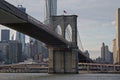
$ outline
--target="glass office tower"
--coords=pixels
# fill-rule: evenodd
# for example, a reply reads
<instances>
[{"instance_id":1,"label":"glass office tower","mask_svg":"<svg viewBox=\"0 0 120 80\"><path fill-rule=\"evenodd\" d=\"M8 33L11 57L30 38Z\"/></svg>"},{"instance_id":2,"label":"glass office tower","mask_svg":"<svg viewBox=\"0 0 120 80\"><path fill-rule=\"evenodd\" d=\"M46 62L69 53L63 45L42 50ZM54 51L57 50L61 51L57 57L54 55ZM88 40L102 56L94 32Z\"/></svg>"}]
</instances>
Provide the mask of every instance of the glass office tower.
<instances>
[{"instance_id":1,"label":"glass office tower","mask_svg":"<svg viewBox=\"0 0 120 80\"><path fill-rule=\"evenodd\" d=\"M16 40L22 43L22 53L24 53L25 45L25 34L18 32L16 32ZM26 12L26 8L22 7L22 5L18 5L18 7L17 8L22 11L25 12Z\"/></svg>"},{"instance_id":2,"label":"glass office tower","mask_svg":"<svg viewBox=\"0 0 120 80\"><path fill-rule=\"evenodd\" d=\"M1 32L1 41L9 41L10 37L10 30L6 29L2 29Z\"/></svg>"}]
</instances>

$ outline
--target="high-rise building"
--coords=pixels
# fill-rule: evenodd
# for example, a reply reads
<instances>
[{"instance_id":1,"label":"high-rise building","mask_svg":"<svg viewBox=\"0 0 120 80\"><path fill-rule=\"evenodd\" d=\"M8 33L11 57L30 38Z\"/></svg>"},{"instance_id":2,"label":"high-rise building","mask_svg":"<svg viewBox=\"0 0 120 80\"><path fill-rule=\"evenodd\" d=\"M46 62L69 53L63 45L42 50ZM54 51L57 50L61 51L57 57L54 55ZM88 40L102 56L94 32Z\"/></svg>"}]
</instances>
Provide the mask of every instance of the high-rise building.
<instances>
[{"instance_id":1,"label":"high-rise building","mask_svg":"<svg viewBox=\"0 0 120 80\"><path fill-rule=\"evenodd\" d=\"M45 7L46 5L45 9L46 7L45 14L45 24L48 25L49 25L50 21L50 16L55 15L57 15L57 0L45 0Z\"/></svg>"},{"instance_id":2,"label":"high-rise building","mask_svg":"<svg viewBox=\"0 0 120 80\"><path fill-rule=\"evenodd\" d=\"M109 63L110 59L110 52L108 46L106 44L105 49L105 63Z\"/></svg>"},{"instance_id":3,"label":"high-rise building","mask_svg":"<svg viewBox=\"0 0 120 80\"><path fill-rule=\"evenodd\" d=\"M9 50L8 58L8 62L9 64L13 63L17 63L22 61L22 53L21 55L22 51L22 44L20 42L16 41L9 41L9 43L8 41L9 47L8 52Z\"/></svg>"},{"instance_id":4,"label":"high-rise building","mask_svg":"<svg viewBox=\"0 0 120 80\"><path fill-rule=\"evenodd\" d=\"M113 43L113 63L116 64L117 62L117 57L116 44L116 39L114 39L112 45Z\"/></svg>"},{"instance_id":5,"label":"high-rise building","mask_svg":"<svg viewBox=\"0 0 120 80\"><path fill-rule=\"evenodd\" d=\"M27 58L31 58L31 54L29 53L31 53L30 46L31 48L30 43L26 43L25 46L25 54Z\"/></svg>"},{"instance_id":6,"label":"high-rise building","mask_svg":"<svg viewBox=\"0 0 120 80\"><path fill-rule=\"evenodd\" d=\"M101 49L101 62L103 63L107 63L112 64L113 62L113 53L110 52L108 46L103 43Z\"/></svg>"},{"instance_id":7,"label":"high-rise building","mask_svg":"<svg viewBox=\"0 0 120 80\"><path fill-rule=\"evenodd\" d=\"M45 44L31 37L30 38L30 43L27 43L25 47L25 49L26 47L25 52L28 58L30 58L38 62L40 62L44 59L48 58L48 50L45 46Z\"/></svg>"},{"instance_id":8,"label":"high-rise building","mask_svg":"<svg viewBox=\"0 0 120 80\"><path fill-rule=\"evenodd\" d=\"M14 40L11 40L7 41L1 41L0 44L0 62L3 62L5 64L17 63L22 61L22 53L21 55L22 51L22 46L20 42Z\"/></svg>"},{"instance_id":9,"label":"high-rise building","mask_svg":"<svg viewBox=\"0 0 120 80\"><path fill-rule=\"evenodd\" d=\"M22 52L24 55L25 45L25 34L18 32L16 32L16 40L22 43ZM24 12L26 12L26 8L22 7L22 5L18 5L17 9L18 8L20 10Z\"/></svg>"},{"instance_id":10,"label":"high-rise building","mask_svg":"<svg viewBox=\"0 0 120 80\"><path fill-rule=\"evenodd\" d=\"M106 44L102 43L101 52L101 57L102 61L105 61L105 45Z\"/></svg>"},{"instance_id":11,"label":"high-rise building","mask_svg":"<svg viewBox=\"0 0 120 80\"><path fill-rule=\"evenodd\" d=\"M117 58L116 57L117 60L116 61L119 65L120 63L120 9L119 7L116 13L116 46Z\"/></svg>"},{"instance_id":12,"label":"high-rise building","mask_svg":"<svg viewBox=\"0 0 120 80\"><path fill-rule=\"evenodd\" d=\"M1 30L1 41L9 41L10 37L10 30L6 29L2 29L4 30Z\"/></svg>"},{"instance_id":13,"label":"high-rise building","mask_svg":"<svg viewBox=\"0 0 120 80\"><path fill-rule=\"evenodd\" d=\"M24 52L25 40L25 35L23 33L17 32L16 33L16 40L22 43L22 51Z\"/></svg>"},{"instance_id":14,"label":"high-rise building","mask_svg":"<svg viewBox=\"0 0 120 80\"><path fill-rule=\"evenodd\" d=\"M8 48L9 44L8 46L8 42L4 41L0 41L0 63L7 63L8 59L8 52L9 54Z\"/></svg>"}]
</instances>

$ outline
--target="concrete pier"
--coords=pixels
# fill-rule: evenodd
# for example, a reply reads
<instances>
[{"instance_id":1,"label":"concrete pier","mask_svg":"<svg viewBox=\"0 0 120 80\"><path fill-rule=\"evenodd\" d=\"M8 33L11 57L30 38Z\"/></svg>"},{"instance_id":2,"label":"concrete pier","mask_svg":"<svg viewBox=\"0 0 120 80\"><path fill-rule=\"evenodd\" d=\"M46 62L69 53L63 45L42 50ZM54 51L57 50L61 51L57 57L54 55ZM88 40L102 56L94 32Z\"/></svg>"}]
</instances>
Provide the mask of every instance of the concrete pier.
<instances>
[{"instance_id":1,"label":"concrete pier","mask_svg":"<svg viewBox=\"0 0 120 80\"><path fill-rule=\"evenodd\" d=\"M78 56L77 58L78 54L77 51L70 49L61 48L61 49L54 48L53 50L53 48L51 49L50 47L49 52L50 52L49 55L49 60L50 58L49 63L48 72L51 73L69 73L70 74L74 73L78 73L78 64L77 66L78 62L78 58L77 60Z\"/></svg>"}]
</instances>

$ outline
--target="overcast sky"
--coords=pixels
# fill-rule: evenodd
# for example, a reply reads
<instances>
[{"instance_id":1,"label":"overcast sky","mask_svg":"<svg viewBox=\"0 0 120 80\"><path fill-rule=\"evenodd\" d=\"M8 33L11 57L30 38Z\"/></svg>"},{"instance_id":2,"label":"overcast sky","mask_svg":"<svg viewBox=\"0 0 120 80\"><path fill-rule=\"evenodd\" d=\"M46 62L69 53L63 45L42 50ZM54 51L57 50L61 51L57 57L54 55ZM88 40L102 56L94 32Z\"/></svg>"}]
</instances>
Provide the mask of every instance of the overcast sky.
<instances>
[{"instance_id":1,"label":"overcast sky","mask_svg":"<svg viewBox=\"0 0 120 80\"><path fill-rule=\"evenodd\" d=\"M112 41L115 37L115 16L117 8L119 8L120 6L120 0L58 0L58 14L61 15L63 14L63 10L66 10L68 15L78 15L78 30L80 34L80 36L84 49L90 51L90 54L92 58L94 58L100 56L100 51L102 43L102 42L106 42L104 43L109 46L111 51L112 51ZM27 13L34 17L42 22L44 21L44 12L45 7L44 0L5 0L11 3L16 6L19 4L21 4L27 9Z\"/></svg>"}]
</instances>

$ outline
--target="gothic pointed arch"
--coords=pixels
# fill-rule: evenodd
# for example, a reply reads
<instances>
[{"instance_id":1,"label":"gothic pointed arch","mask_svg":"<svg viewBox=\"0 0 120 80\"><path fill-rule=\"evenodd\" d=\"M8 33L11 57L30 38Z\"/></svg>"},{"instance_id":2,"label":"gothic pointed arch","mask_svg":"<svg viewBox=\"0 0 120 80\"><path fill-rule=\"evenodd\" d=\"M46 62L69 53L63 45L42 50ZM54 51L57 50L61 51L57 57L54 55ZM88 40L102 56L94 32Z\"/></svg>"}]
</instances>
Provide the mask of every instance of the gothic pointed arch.
<instances>
[{"instance_id":1,"label":"gothic pointed arch","mask_svg":"<svg viewBox=\"0 0 120 80\"><path fill-rule=\"evenodd\" d=\"M60 25L57 25L56 29L55 27L55 32L60 35L62 35L62 30Z\"/></svg>"},{"instance_id":2,"label":"gothic pointed arch","mask_svg":"<svg viewBox=\"0 0 120 80\"><path fill-rule=\"evenodd\" d=\"M56 28L56 26L60 25L61 26L61 30L62 34L61 32L62 35L61 35L64 39L69 41L72 46L77 46L77 15L61 15L57 16L51 16L51 25L54 32ZM60 34L59 31L58 33Z\"/></svg>"},{"instance_id":3,"label":"gothic pointed arch","mask_svg":"<svg viewBox=\"0 0 120 80\"><path fill-rule=\"evenodd\" d=\"M66 26L68 27L65 28L65 39L70 42L72 42L72 29L70 24Z\"/></svg>"}]
</instances>

